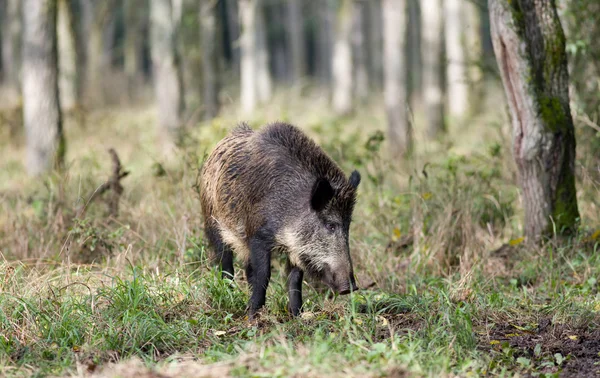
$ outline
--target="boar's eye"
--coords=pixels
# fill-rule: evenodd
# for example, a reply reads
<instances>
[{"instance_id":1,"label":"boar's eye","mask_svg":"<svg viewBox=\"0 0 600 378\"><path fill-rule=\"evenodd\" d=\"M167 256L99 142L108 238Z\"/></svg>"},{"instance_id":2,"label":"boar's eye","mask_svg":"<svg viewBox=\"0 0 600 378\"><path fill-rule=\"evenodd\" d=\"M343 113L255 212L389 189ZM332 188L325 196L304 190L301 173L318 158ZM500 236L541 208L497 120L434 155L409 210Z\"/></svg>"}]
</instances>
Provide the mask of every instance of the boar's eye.
<instances>
[{"instance_id":1,"label":"boar's eye","mask_svg":"<svg viewBox=\"0 0 600 378\"><path fill-rule=\"evenodd\" d=\"M335 223L329 222L327 224L326 222L326 227L329 232L335 232L337 229L337 225Z\"/></svg>"}]
</instances>

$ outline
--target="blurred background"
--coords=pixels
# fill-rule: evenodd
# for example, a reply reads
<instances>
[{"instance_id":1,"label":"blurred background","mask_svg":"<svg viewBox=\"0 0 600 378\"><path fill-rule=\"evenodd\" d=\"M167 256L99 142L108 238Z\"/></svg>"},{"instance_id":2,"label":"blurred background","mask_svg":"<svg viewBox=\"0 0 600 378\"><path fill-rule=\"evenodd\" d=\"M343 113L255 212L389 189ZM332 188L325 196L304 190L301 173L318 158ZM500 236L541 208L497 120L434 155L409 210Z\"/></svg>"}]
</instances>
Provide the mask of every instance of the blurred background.
<instances>
[{"instance_id":1,"label":"blurred background","mask_svg":"<svg viewBox=\"0 0 600 378\"><path fill-rule=\"evenodd\" d=\"M5 216L0 223L0 241L9 255L25 258L61 256L63 238L73 232L73 223L85 211L92 224L109 233L131 226L144 241L140 251L149 246L183 258L186 241L168 234L184 218L192 234L199 234L198 204L194 191L197 172L207 152L238 122L247 121L254 127L277 120L288 121L305 129L346 170L358 168L366 179L362 233L382 246L417 228L447 229L456 211L467 211L470 218L483 218L477 232L464 220L470 234L482 233L475 249L482 250L498 241L521 233L521 213L511 143L511 126L490 38L487 1L471 0L0 0L0 198ZM577 177L581 214L594 222L598 216L594 198L598 181L599 131L600 29L597 17L600 6L595 0L560 0L557 7L568 39L571 103L578 140ZM119 225L112 223L118 214L108 203L108 219L94 194L109 177L119 177L121 209ZM423 192L428 202L422 210L424 218L415 220L415 192ZM115 154L131 175L120 177L113 162ZM441 235L452 243L469 243L464 237ZM19 239L23 232L29 233L29 244ZM173 252L173 242L184 252Z\"/></svg>"}]
</instances>

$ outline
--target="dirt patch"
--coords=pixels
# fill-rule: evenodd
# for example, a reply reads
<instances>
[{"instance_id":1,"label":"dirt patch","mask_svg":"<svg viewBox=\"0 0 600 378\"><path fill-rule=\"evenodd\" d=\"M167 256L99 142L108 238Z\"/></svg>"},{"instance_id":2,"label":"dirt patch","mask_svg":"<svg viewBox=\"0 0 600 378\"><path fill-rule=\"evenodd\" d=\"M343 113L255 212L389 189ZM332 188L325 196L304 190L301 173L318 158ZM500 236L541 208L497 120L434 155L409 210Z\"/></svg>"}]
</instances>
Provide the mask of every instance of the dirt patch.
<instances>
[{"instance_id":1,"label":"dirt patch","mask_svg":"<svg viewBox=\"0 0 600 378\"><path fill-rule=\"evenodd\" d=\"M542 319L536 324L498 324L486 330L485 335L480 335L480 347L492 353L511 356L517 361L521 363L530 376L532 372L545 373L559 373L559 377L600 377L600 329L595 329L588 327L574 327L567 324L552 324L550 319Z\"/></svg>"}]
</instances>

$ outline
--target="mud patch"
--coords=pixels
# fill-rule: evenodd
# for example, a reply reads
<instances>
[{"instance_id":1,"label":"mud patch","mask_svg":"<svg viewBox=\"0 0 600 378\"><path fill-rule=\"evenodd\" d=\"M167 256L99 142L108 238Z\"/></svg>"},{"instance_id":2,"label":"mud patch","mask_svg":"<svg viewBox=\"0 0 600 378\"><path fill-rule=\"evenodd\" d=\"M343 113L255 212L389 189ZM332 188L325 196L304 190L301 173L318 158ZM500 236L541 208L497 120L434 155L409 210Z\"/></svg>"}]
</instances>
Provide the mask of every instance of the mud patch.
<instances>
[{"instance_id":1,"label":"mud patch","mask_svg":"<svg viewBox=\"0 0 600 378\"><path fill-rule=\"evenodd\" d=\"M510 358L522 366L526 376L539 375L533 373L557 374L561 377L600 377L600 330L589 327L574 327L567 324L552 324L550 319L543 319L535 324L497 324L480 334L480 348L489 352L500 360L504 358Z\"/></svg>"}]
</instances>

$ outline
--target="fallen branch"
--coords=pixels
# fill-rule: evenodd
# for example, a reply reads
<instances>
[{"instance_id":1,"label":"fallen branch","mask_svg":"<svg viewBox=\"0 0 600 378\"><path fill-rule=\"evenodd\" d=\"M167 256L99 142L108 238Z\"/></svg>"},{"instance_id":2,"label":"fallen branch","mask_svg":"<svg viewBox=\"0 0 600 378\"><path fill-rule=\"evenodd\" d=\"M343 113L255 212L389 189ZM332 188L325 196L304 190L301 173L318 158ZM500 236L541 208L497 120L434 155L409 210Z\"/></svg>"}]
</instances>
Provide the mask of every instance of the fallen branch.
<instances>
[{"instance_id":1,"label":"fallen branch","mask_svg":"<svg viewBox=\"0 0 600 378\"><path fill-rule=\"evenodd\" d=\"M121 195L123 191L123 187L119 181L128 175L129 175L130 171L123 171L121 163L116 151L111 147L108 151L111 156L112 162L112 174L109 180L100 185L89 197L89 198L85 204L77 213L77 218L81 218L85 213L90 203L99 196L110 190L112 193L111 197L107 200L109 211L109 216L115 217L118 215L119 201Z\"/></svg>"}]
</instances>

